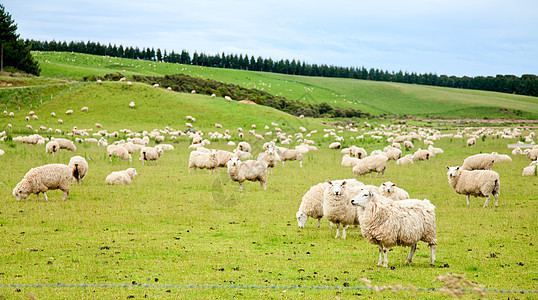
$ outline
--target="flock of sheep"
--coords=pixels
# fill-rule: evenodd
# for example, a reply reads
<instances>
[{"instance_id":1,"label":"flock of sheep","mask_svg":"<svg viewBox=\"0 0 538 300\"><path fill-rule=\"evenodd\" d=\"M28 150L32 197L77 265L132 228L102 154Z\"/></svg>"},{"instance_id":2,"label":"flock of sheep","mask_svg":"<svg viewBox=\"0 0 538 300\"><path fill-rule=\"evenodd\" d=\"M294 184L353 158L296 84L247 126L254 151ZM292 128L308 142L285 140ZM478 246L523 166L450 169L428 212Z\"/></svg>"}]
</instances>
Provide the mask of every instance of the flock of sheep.
<instances>
[{"instance_id":1,"label":"flock of sheep","mask_svg":"<svg viewBox=\"0 0 538 300\"><path fill-rule=\"evenodd\" d=\"M287 161L297 160L301 168L304 154L317 150L312 139L319 131L308 131L302 126L297 133L287 134L274 123L263 128L267 131L262 134L256 132L256 125L252 125L247 134L253 135L255 141L269 139L261 148L258 157L254 159L252 146L245 141L238 142L234 151L208 148L212 140L231 140L232 132L226 129L223 133L195 131L192 125L197 119L186 115L188 131L184 132L168 128L140 133L122 130L126 138L109 144L109 139L119 139L119 133L103 130L93 133L93 129L79 129L75 126L71 132L60 132L74 139L56 138L47 139L38 134L16 137L12 141L33 144L45 144L45 153L53 155L61 150L76 151L75 143L90 142L105 147L110 161L114 157L132 162L132 155L139 151L139 160L143 163L158 160L165 151L174 151L174 146L163 143L166 138L173 140L181 136L188 137L191 142L187 170L207 169L211 173L220 172L218 168L225 167L230 179L239 184L239 190L243 191L243 181L258 181L263 190L267 189L268 175L280 160L284 166ZM379 186L367 185L354 179L330 180L313 185L303 197L296 215L299 228L304 228L308 218L318 219L317 228L323 216L337 227L336 237L346 238L346 230L350 226L360 226L362 236L379 247L379 266L388 267L387 250L394 246L407 246L411 247L406 263L411 263L418 241L425 241L431 248L431 265L435 263L436 240L435 207L429 200L411 199L409 193L388 180ZM364 148L356 146L342 149L341 167L352 167L353 175L358 176L375 172L383 177L389 160L394 160L399 167L420 161L427 161L444 152L441 148L434 148L434 142L444 138L457 138L470 137L466 144L472 148L482 135L520 138L521 132L518 128L499 131L484 129L473 131L468 129L452 134L442 134L437 130L420 128L413 130L400 125L395 125L373 128L366 122L362 135L349 138L350 142L358 144L365 136L386 141L390 144L382 149L372 151L369 156ZM466 157L461 166L447 167L448 182L455 192L466 196L468 205L470 195L485 197L484 207L488 205L489 198L493 195L497 207L500 190L500 175L491 170L495 162L511 161L511 157L493 152ZM50 164L31 169L13 190L13 195L19 200L25 199L31 194L44 194L47 201L47 190L59 189L64 192L63 198L67 199L69 195L69 183L74 179L80 184L88 172L88 164L82 156L73 156L68 164ZM323 138L334 138L334 142L329 145L329 149L340 149L344 138L339 135L345 131L358 132L358 128L349 125L324 130ZM113 172L105 178L105 184L130 184L137 173L133 167L126 170ZM516 147L512 155L523 154L531 159L531 164L523 170L523 176L537 174L538 145L524 151ZM427 149L418 148L414 153L402 157L402 147L413 151L417 142L423 142ZM237 136L244 139L245 135L242 128L237 128ZM532 144L535 135L532 131L525 139ZM147 146L152 139L158 144L153 147ZM292 143L299 144L294 148L285 148ZM236 146L236 142L228 141L229 146ZM0 140L5 140L5 132L2 132ZM215 124L216 129L221 129L223 125ZM87 112L89 108L83 107L81 112ZM130 103L129 108L135 108L134 103ZM103 128L97 122L95 128ZM73 114L72 109L65 114ZM53 129L44 129L51 133ZM343 230L340 236L340 224Z\"/></svg>"}]
</instances>

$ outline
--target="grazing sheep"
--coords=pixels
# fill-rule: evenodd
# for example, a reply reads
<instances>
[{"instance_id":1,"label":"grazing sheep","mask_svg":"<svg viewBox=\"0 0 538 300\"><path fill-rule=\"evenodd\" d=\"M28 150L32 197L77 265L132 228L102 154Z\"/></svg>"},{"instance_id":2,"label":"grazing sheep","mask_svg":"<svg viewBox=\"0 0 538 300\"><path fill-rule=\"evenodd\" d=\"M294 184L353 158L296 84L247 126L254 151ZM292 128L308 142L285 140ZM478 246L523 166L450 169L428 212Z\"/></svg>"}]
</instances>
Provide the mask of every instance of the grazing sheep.
<instances>
[{"instance_id":1,"label":"grazing sheep","mask_svg":"<svg viewBox=\"0 0 538 300\"><path fill-rule=\"evenodd\" d=\"M413 155L413 161L418 161L429 160L432 156L433 158L433 153L427 150L422 150L420 147Z\"/></svg>"},{"instance_id":2,"label":"grazing sheep","mask_svg":"<svg viewBox=\"0 0 538 300\"><path fill-rule=\"evenodd\" d=\"M50 164L34 168L33 168L25 174L24 178L17 184L13 191L13 195L17 198L18 201L26 199L31 194L37 194L36 200L39 200L39 193L43 193L47 202L48 200L46 193L49 190L59 189L63 191L63 200L67 200L69 195L69 184L73 176L73 169L67 165L61 164Z\"/></svg>"},{"instance_id":3,"label":"grazing sheep","mask_svg":"<svg viewBox=\"0 0 538 300\"><path fill-rule=\"evenodd\" d=\"M165 138L165 137L160 135L155 137L155 142L161 143L164 142Z\"/></svg>"},{"instance_id":4,"label":"grazing sheep","mask_svg":"<svg viewBox=\"0 0 538 300\"><path fill-rule=\"evenodd\" d=\"M491 154L487 153L483 154L478 154L467 157L463 162L462 166L460 167L464 170L491 170L496 160L496 153Z\"/></svg>"},{"instance_id":5,"label":"grazing sheep","mask_svg":"<svg viewBox=\"0 0 538 300\"><path fill-rule=\"evenodd\" d=\"M432 152L434 154L443 154L444 152L441 148L437 148L432 146L433 145L429 145L428 147L428 151Z\"/></svg>"},{"instance_id":6,"label":"grazing sheep","mask_svg":"<svg viewBox=\"0 0 538 300\"><path fill-rule=\"evenodd\" d=\"M132 162L132 157L131 155L125 147L118 145L110 145L108 146L107 147L107 154L110 160L111 161L112 161L112 157L113 155L118 157L123 160L129 160L129 162Z\"/></svg>"},{"instance_id":7,"label":"grazing sheep","mask_svg":"<svg viewBox=\"0 0 538 300\"><path fill-rule=\"evenodd\" d=\"M97 82L98 85L101 85L102 84L102 80L98 79Z\"/></svg>"},{"instance_id":8,"label":"grazing sheep","mask_svg":"<svg viewBox=\"0 0 538 300\"><path fill-rule=\"evenodd\" d=\"M387 251L394 246L407 246L411 247L409 254L405 263L407 264L411 263L416 249L417 243L423 241L429 244L431 251L430 266L435 264L436 245L437 243L436 235L435 206L428 200L409 199L400 201L394 201L375 194L370 191L363 191L351 200L352 205L360 207L358 212L362 235L371 243L379 246L379 255L378 266L388 267Z\"/></svg>"},{"instance_id":9,"label":"grazing sheep","mask_svg":"<svg viewBox=\"0 0 538 300\"><path fill-rule=\"evenodd\" d=\"M529 165L523 169L522 176L534 176L538 175L538 161L532 161Z\"/></svg>"},{"instance_id":10,"label":"grazing sheep","mask_svg":"<svg viewBox=\"0 0 538 300\"><path fill-rule=\"evenodd\" d=\"M410 199L410 197L408 193L403 189L396 186L396 184L389 181L382 183L380 187L379 188L379 194L384 197L389 198L395 201L403 200L406 199Z\"/></svg>"},{"instance_id":11,"label":"grazing sheep","mask_svg":"<svg viewBox=\"0 0 538 300\"><path fill-rule=\"evenodd\" d=\"M171 151L175 150L174 146L170 144L159 144L160 147L165 151Z\"/></svg>"},{"instance_id":12,"label":"grazing sheep","mask_svg":"<svg viewBox=\"0 0 538 300\"><path fill-rule=\"evenodd\" d=\"M529 159L534 161L538 160L538 148L535 148L536 146L531 149L531 150L526 153L526 155Z\"/></svg>"},{"instance_id":13,"label":"grazing sheep","mask_svg":"<svg viewBox=\"0 0 538 300\"><path fill-rule=\"evenodd\" d=\"M370 173L371 178L371 172L377 172L376 179L380 172L382 177L383 177L387 164L388 158L383 155L372 155L365 158L361 160L353 167L352 171L357 176L366 174Z\"/></svg>"},{"instance_id":14,"label":"grazing sheep","mask_svg":"<svg viewBox=\"0 0 538 300\"><path fill-rule=\"evenodd\" d=\"M206 153L198 151L193 151L190 153L188 165L188 174L193 167L196 174L196 168L205 169L209 169L210 174L214 173L215 170L219 172L218 168L219 164L217 150L211 149L209 153Z\"/></svg>"},{"instance_id":15,"label":"grazing sheep","mask_svg":"<svg viewBox=\"0 0 538 300\"><path fill-rule=\"evenodd\" d=\"M133 101L131 102L130 102L128 106L133 109L137 106L136 105L134 101Z\"/></svg>"},{"instance_id":16,"label":"grazing sheep","mask_svg":"<svg viewBox=\"0 0 538 300\"><path fill-rule=\"evenodd\" d=\"M360 147L352 146L349 149L349 154L354 157L361 159L365 157L367 157L367 153L365 149Z\"/></svg>"},{"instance_id":17,"label":"grazing sheep","mask_svg":"<svg viewBox=\"0 0 538 300\"><path fill-rule=\"evenodd\" d=\"M73 114L73 110L67 110L66 113L66 115L72 115Z\"/></svg>"},{"instance_id":18,"label":"grazing sheep","mask_svg":"<svg viewBox=\"0 0 538 300\"><path fill-rule=\"evenodd\" d=\"M302 166L302 162L303 154L298 150L285 148L283 147L276 147L277 153L284 166L286 161L293 160L298 160L300 165L301 168Z\"/></svg>"},{"instance_id":19,"label":"grazing sheep","mask_svg":"<svg viewBox=\"0 0 538 300\"><path fill-rule=\"evenodd\" d=\"M57 121L59 125L63 124L63 120L62 119L58 119L58 121Z\"/></svg>"},{"instance_id":20,"label":"grazing sheep","mask_svg":"<svg viewBox=\"0 0 538 300\"><path fill-rule=\"evenodd\" d=\"M464 170L458 166L456 167L447 167L448 170L447 175L449 183L456 193L466 195L468 205L470 204L469 197L471 195L476 196L487 197L483 207L487 206L492 193L495 197L495 206L498 206L498 198L500 191L500 180L499 175L497 172L489 170L474 170L472 171Z\"/></svg>"},{"instance_id":21,"label":"grazing sheep","mask_svg":"<svg viewBox=\"0 0 538 300\"><path fill-rule=\"evenodd\" d=\"M510 156L503 154L499 154L495 152L491 153L493 154L495 158L495 162L511 162L512 160Z\"/></svg>"},{"instance_id":22,"label":"grazing sheep","mask_svg":"<svg viewBox=\"0 0 538 300\"><path fill-rule=\"evenodd\" d=\"M276 166L276 162L280 160L278 156L278 155L273 148L270 148L264 152L261 152L258 156L257 160L263 162L267 164L267 167L271 174L272 174L272 169Z\"/></svg>"},{"instance_id":23,"label":"grazing sheep","mask_svg":"<svg viewBox=\"0 0 538 300\"><path fill-rule=\"evenodd\" d=\"M81 110L81 112L88 112L89 108L87 107L82 107Z\"/></svg>"},{"instance_id":24,"label":"grazing sheep","mask_svg":"<svg viewBox=\"0 0 538 300\"><path fill-rule=\"evenodd\" d=\"M342 223L343 229L342 238L346 239L346 229L351 225L359 225L357 214L357 210L352 207L350 200L350 193L347 191L346 180L338 180L334 181L326 180L329 185L324 191L323 198L323 216L327 218L327 220L337 226L336 238L340 237L339 228Z\"/></svg>"},{"instance_id":25,"label":"grazing sheep","mask_svg":"<svg viewBox=\"0 0 538 300\"><path fill-rule=\"evenodd\" d=\"M223 97L225 98L225 100L230 102L233 101L231 97L227 96Z\"/></svg>"},{"instance_id":26,"label":"grazing sheep","mask_svg":"<svg viewBox=\"0 0 538 300\"><path fill-rule=\"evenodd\" d=\"M467 141L467 146L469 146L470 147L475 145L476 143L476 139L474 138L469 138Z\"/></svg>"},{"instance_id":27,"label":"grazing sheep","mask_svg":"<svg viewBox=\"0 0 538 300\"><path fill-rule=\"evenodd\" d=\"M414 148L414 146L412 142L407 140L405 141L404 142L404 147L408 149L413 150Z\"/></svg>"},{"instance_id":28,"label":"grazing sheep","mask_svg":"<svg viewBox=\"0 0 538 300\"><path fill-rule=\"evenodd\" d=\"M334 142L329 145L329 149L339 149L341 148L341 144L338 142Z\"/></svg>"},{"instance_id":29,"label":"grazing sheep","mask_svg":"<svg viewBox=\"0 0 538 300\"><path fill-rule=\"evenodd\" d=\"M402 157L402 151L399 149L390 147L386 147L383 152L384 152L384 154L389 160L393 159L392 160L396 161Z\"/></svg>"},{"instance_id":30,"label":"grazing sheep","mask_svg":"<svg viewBox=\"0 0 538 300\"><path fill-rule=\"evenodd\" d=\"M70 160L68 165L73 171L73 176L77 183L81 184L88 171L89 167L87 162L84 157L80 156L72 156Z\"/></svg>"},{"instance_id":31,"label":"grazing sheep","mask_svg":"<svg viewBox=\"0 0 538 300\"><path fill-rule=\"evenodd\" d=\"M360 162L360 159L355 157L351 157L349 154L345 154L342 158L341 165L343 167L353 167L358 163Z\"/></svg>"},{"instance_id":32,"label":"grazing sheep","mask_svg":"<svg viewBox=\"0 0 538 300\"><path fill-rule=\"evenodd\" d=\"M413 159L413 155L412 154L408 154L403 157L397 160L396 163L399 165L413 164L414 163Z\"/></svg>"},{"instance_id":33,"label":"grazing sheep","mask_svg":"<svg viewBox=\"0 0 538 300\"><path fill-rule=\"evenodd\" d=\"M234 157L236 157L237 156L233 153L228 151L222 150L217 150L218 161L219 163L218 167L227 167L227 163Z\"/></svg>"},{"instance_id":34,"label":"grazing sheep","mask_svg":"<svg viewBox=\"0 0 538 300\"><path fill-rule=\"evenodd\" d=\"M325 189L329 187L329 183L323 182L311 187L307 193L302 197L302 201L296 215L297 220L299 228L304 228L307 221L309 217L313 218L318 220L317 224L315 228L320 228L321 219L323 216L323 197ZM332 230L332 223L329 224Z\"/></svg>"},{"instance_id":35,"label":"grazing sheep","mask_svg":"<svg viewBox=\"0 0 538 300\"><path fill-rule=\"evenodd\" d=\"M243 191L242 184L245 180L252 181L260 181L260 187L266 190L267 184L267 164L261 161L251 160L246 161L242 162L238 158L234 157L229 161L227 165L227 169L229 176L231 180L239 182L240 191Z\"/></svg>"},{"instance_id":36,"label":"grazing sheep","mask_svg":"<svg viewBox=\"0 0 538 300\"><path fill-rule=\"evenodd\" d=\"M105 184L113 185L130 184L131 184L134 177L137 173L135 169L133 168L128 168L128 169L121 171L117 171L113 172L107 176L105 180Z\"/></svg>"},{"instance_id":37,"label":"grazing sheep","mask_svg":"<svg viewBox=\"0 0 538 300\"><path fill-rule=\"evenodd\" d=\"M251 150L251 146L246 142L239 142L238 145L237 149L244 152L250 152Z\"/></svg>"},{"instance_id":38,"label":"grazing sheep","mask_svg":"<svg viewBox=\"0 0 538 300\"><path fill-rule=\"evenodd\" d=\"M158 145L154 147L145 147L141 148L140 152L140 156L139 160L141 160L143 164L143 166L145 161L156 161L163 153L163 149Z\"/></svg>"},{"instance_id":39,"label":"grazing sheep","mask_svg":"<svg viewBox=\"0 0 538 300\"><path fill-rule=\"evenodd\" d=\"M5 151L1 149L0 150L0 156L3 156L5 153Z\"/></svg>"},{"instance_id":40,"label":"grazing sheep","mask_svg":"<svg viewBox=\"0 0 538 300\"><path fill-rule=\"evenodd\" d=\"M76 151L76 147L72 141L67 139L61 138L51 138L51 140L55 141L59 144L60 148L61 149L65 149L71 151Z\"/></svg>"},{"instance_id":41,"label":"grazing sheep","mask_svg":"<svg viewBox=\"0 0 538 300\"><path fill-rule=\"evenodd\" d=\"M45 149L46 147L46 154L51 153L53 157L55 153L60 151L60 145L55 141L51 141L47 143Z\"/></svg>"}]
</instances>

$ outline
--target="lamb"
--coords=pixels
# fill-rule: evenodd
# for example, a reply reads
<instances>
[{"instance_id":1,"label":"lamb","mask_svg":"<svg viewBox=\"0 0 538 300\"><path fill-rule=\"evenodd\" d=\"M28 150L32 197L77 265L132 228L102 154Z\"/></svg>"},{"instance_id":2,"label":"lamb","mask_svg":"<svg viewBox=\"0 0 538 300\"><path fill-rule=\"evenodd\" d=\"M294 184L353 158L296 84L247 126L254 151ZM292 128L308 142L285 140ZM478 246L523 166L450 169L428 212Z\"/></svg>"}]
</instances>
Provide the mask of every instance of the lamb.
<instances>
[{"instance_id":1,"label":"lamb","mask_svg":"<svg viewBox=\"0 0 538 300\"><path fill-rule=\"evenodd\" d=\"M67 165L61 164L50 164L34 168L33 168L25 174L24 178L17 184L13 191L13 195L20 201L26 199L31 194L37 194L36 200L39 201L39 193L43 193L47 202L48 200L46 193L49 190L59 189L63 191L63 200L67 200L69 195L69 186L70 182L73 177L73 169Z\"/></svg>"},{"instance_id":2,"label":"lamb","mask_svg":"<svg viewBox=\"0 0 538 300\"><path fill-rule=\"evenodd\" d=\"M238 145L237 149L241 151L248 152L252 151L251 150L251 146L246 142L239 142Z\"/></svg>"},{"instance_id":3,"label":"lamb","mask_svg":"<svg viewBox=\"0 0 538 300\"><path fill-rule=\"evenodd\" d=\"M137 173L135 169L133 168L128 168L128 169L121 171L117 171L113 172L107 176L105 180L105 184L114 185L127 184L131 184L134 177Z\"/></svg>"},{"instance_id":4,"label":"lamb","mask_svg":"<svg viewBox=\"0 0 538 300\"><path fill-rule=\"evenodd\" d=\"M536 176L538 173L538 161L533 161L528 166L523 169L522 176Z\"/></svg>"},{"instance_id":5,"label":"lamb","mask_svg":"<svg viewBox=\"0 0 538 300\"><path fill-rule=\"evenodd\" d=\"M496 154L495 152L491 154L487 153L483 154L478 154L467 157L463 162L462 167L463 170L491 170L496 160Z\"/></svg>"},{"instance_id":6,"label":"lamb","mask_svg":"<svg viewBox=\"0 0 538 300\"><path fill-rule=\"evenodd\" d=\"M366 174L370 173L371 178L371 172L377 172L376 177L381 173L381 177L383 177L387 164L388 158L383 155L373 155L365 158L361 160L353 167L352 171L357 176Z\"/></svg>"},{"instance_id":7,"label":"lamb","mask_svg":"<svg viewBox=\"0 0 538 300\"><path fill-rule=\"evenodd\" d=\"M359 225L359 221L357 215L357 210L353 208L350 202L351 196L346 186L347 180L338 180L334 181L326 180L329 185L324 191L323 196L323 216L325 216L329 222L336 224L337 228L336 238L340 237L339 228L341 223L343 227L342 239L346 239L346 229L351 225Z\"/></svg>"},{"instance_id":8,"label":"lamb","mask_svg":"<svg viewBox=\"0 0 538 300\"><path fill-rule=\"evenodd\" d=\"M118 145L110 145L108 146L107 147L107 154L109 157L110 161L112 161L112 157L113 155L118 157L123 160L129 160L129 162L132 162L132 157L131 155L125 147Z\"/></svg>"},{"instance_id":9,"label":"lamb","mask_svg":"<svg viewBox=\"0 0 538 300\"><path fill-rule=\"evenodd\" d=\"M133 109L135 109L136 105L134 101L133 101L129 103L129 107Z\"/></svg>"},{"instance_id":10,"label":"lamb","mask_svg":"<svg viewBox=\"0 0 538 300\"><path fill-rule=\"evenodd\" d=\"M412 154L408 154L403 157L397 160L396 163L399 165L413 164L413 156Z\"/></svg>"},{"instance_id":11,"label":"lamb","mask_svg":"<svg viewBox=\"0 0 538 300\"><path fill-rule=\"evenodd\" d=\"M382 183L380 187L379 188L379 194L384 197L389 198L395 201L403 200L406 199L410 199L410 197L408 193L403 189L396 186L396 184L389 181Z\"/></svg>"},{"instance_id":12,"label":"lamb","mask_svg":"<svg viewBox=\"0 0 538 300\"><path fill-rule=\"evenodd\" d=\"M59 144L60 148L61 149L65 149L71 151L76 151L76 147L72 141L67 139L61 138L51 138L52 140L57 142Z\"/></svg>"},{"instance_id":13,"label":"lamb","mask_svg":"<svg viewBox=\"0 0 538 300\"><path fill-rule=\"evenodd\" d=\"M87 173L89 168L88 164L84 157L80 156L72 156L70 160L68 165L73 171L73 176L77 183L81 184Z\"/></svg>"},{"instance_id":14,"label":"lamb","mask_svg":"<svg viewBox=\"0 0 538 300\"><path fill-rule=\"evenodd\" d=\"M298 160L300 165L301 168L302 166L302 160L303 156L301 152L298 150L285 148L283 147L276 147L277 153L284 166L286 161L293 160Z\"/></svg>"},{"instance_id":15,"label":"lamb","mask_svg":"<svg viewBox=\"0 0 538 300\"><path fill-rule=\"evenodd\" d=\"M459 167L460 166L452 167L445 166L448 170L447 175L449 183L456 193L466 195L467 201L467 205L470 205L469 199L469 195L487 197L483 207L487 206L491 195L495 195L495 206L498 206L498 198L500 191L500 180L499 175L497 172L489 170L477 170L469 171Z\"/></svg>"},{"instance_id":16,"label":"lamb","mask_svg":"<svg viewBox=\"0 0 538 300\"><path fill-rule=\"evenodd\" d=\"M351 157L349 154L345 154L342 158L341 166L344 167L353 167L358 163L360 162L360 159L355 157Z\"/></svg>"},{"instance_id":17,"label":"lamb","mask_svg":"<svg viewBox=\"0 0 538 300\"><path fill-rule=\"evenodd\" d=\"M467 146L469 146L470 147L475 145L476 143L476 139L474 138L469 138L467 141Z\"/></svg>"},{"instance_id":18,"label":"lamb","mask_svg":"<svg viewBox=\"0 0 538 300\"><path fill-rule=\"evenodd\" d=\"M139 161L140 159L144 165L145 160L146 161L156 161L163 153L163 149L158 145L154 147L145 147L141 148L140 152L140 156Z\"/></svg>"},{"instance_id":19,"label":"lamb","mask_svg":"<svg viewBox=\"0 0 538 300\"><path fill-rule=\"evenodd\" d=\"M210 149L210 153L205 153L198 151L193 151L190 153L188 165L188 173L190 174L191 168L194 168L194 172L196 172L196 168L204 169L209 169L210 174L214 173L214 169L218 171L219 162L217 152L218 151L214 149Z\"/></svg>"},{"instance_id":20,"label":"lamb","mask_svg":"<svg viewBox=\"0 0 538 300\"><path fill-rule=\"evenodd\" d=\"M46 154L51 153L53 157L55 153L60 151L60 145L55 141L51 141L47 143L45 149L46 147Z\"/></svg>"},{"instance_id":21,"label":"lamb","mask_svg":"<svg viewBox=\"0 0 538 300\"><path fill-rule=\"evenodd\" d=\"M271 174L272 174L272 170L276 165L276 164L279 159L278 155L273 148L270 148L264 152L261 152L258 156L257 160L263 162L267 164L267 168L269 169Z\"/></svg>"},{"instance_id":22,"label":"lamb","mask_svg":"<svg viewBox=\"0 0 538 300\"><path fill-rule=\"evenodd\" d=\"M250 160L242 162L237 158L233 157L227 164L227 169L229 176L231 180L239 182L240 191L243 191L242 184L245 180L252 181L260 181L260 187L266 190L267 186L267 165L265 162L254 160Z\"/></svg>"},{"instance_id":23,"label":"lamb","mask_svg":"<svg viewBox=\"0 0 538 300\"><path fill-rule=\"evenodd\" d=\"M431 251L430 265L435 265L435 258L437 241L436 236L435 207L429 200L407 199L408 200L395 201L380 196L370 191L363 191L351 200L352 205L359 207L359 219L361 227L361 233L370 243L378 245L379 249L379 255L378 266L388 267L387 251L394 246L407 246L411 247L409 254L405 263L407 264L411 263L416 249L417 243L423 241L429 244Z\"/></svg>"}]
</instances>

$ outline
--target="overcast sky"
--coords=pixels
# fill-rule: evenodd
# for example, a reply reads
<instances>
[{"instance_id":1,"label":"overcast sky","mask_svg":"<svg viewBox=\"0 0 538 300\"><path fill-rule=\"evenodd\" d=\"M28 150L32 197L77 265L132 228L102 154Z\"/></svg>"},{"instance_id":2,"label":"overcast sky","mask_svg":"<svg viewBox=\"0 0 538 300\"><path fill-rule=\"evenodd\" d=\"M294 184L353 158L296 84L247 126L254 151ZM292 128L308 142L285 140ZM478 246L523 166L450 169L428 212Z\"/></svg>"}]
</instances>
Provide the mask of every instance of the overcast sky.
<instances>
[{"instance_id":1,"label":"overcast sky","mask_svg":"<svg viewBox=\"0 0 538 300\"><path fill-rule=\"evenodd\" d=\"M470 76L508 74L520 76L524 74L538 74L538 0L413 0L297 1L293 0L273 1L238 0L234 1L112 0L1 0L4 6L18 25L18 32L23 39L67 41L91 41L144 48L149 47L178 51L185 49L190 52L245 54L275 59L297 59L308 63L375 68L391 71L403 71L443 75Z\"/></svg>"}]
</instances>

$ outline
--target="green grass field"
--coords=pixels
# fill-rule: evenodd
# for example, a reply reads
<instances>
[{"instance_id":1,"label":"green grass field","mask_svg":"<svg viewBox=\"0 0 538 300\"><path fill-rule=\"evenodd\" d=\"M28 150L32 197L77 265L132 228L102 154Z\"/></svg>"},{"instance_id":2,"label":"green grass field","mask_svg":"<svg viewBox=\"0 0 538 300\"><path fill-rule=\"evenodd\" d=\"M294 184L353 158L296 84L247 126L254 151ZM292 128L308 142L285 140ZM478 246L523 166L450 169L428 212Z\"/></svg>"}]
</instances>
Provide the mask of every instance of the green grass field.
<instances>
[{"instance_id":1,"label":"green grass field","mask_svg":"<svg viewBox=\"0 0 538 300\"><path fill-rule=\"evenodd\" d=\"M135 74L160 76L181 73L191 76L237 84L249 88L261 89L275 95L280 95L290 99L315 103L326 102L336 107L353 108L376 115L387 114L387 115L452 118L499 118L538 119L538 98L526 96L479 91L405 84L347 79L297 76L260 72L256 72L144 61L64 52L33 52L43 69L42 76L58 78L81 78L87 75L102 75L119 72L129 77ZM507 108L508 112L500 111Z\"/></svg>"},{"instance_id":2,"label":"green grass field","mask_svg":"<svg viewBox=\"0 0 538 300\"><path fill-rule=\"evenodd\" d=\"M377 267L378 249L360 237L358 229L350 229L346 240L334 239L335 230L330 231L325 219L319 229L314 229L315 221L309 220L305 229L298 229L295 216L303 195L311 186L327 179L353 178L352 170L340 166L341 151L327 149L332 139L323 137L325 125L318 120L299 119L267 107L225 102L201 95L181 94L136 83L130 87L118 82L106 82L100 86L94 83L79 86L33 108L40 120L24 121L30 107L23 107L13 119L0 114L0 128L5 129L8 123L13 125L12 136L31 134L24 126L59 128L65 133L74 128L95 128L93 123L100 122L109 132L124 129L140 132L166 128L185 129L186 115L196 116L195 127L205 132L229 129L237 143L237 127L248 129L255 123L259 133L274 120L288 134L298 133L300 125L319 132L312 137L320 151L306 154L302 169L296 161L277 166L269 177L267 191L259 190L259 183L245 182L243 194L238 191L238 184L230 181L224 169L212 176L205 171L187 175L189 141L185 136L173 141L167 136L166 143L174 144L176 150L167 152L157 161L143 166L135 154L132 163L107 159L105 149L94 144L78 144L76 153L63 151L54 158L45 154L44 145L1 143L0 148L6 152L0 159L1 206L0 211L0 284L95 284L162 285L157 288L102 288L0 287L0 298L26 298L31 294L40 299L107 298L253 298L312 299L369 297L373 298L414 297L433 299L450 297L438 292L376 292L369 290L329 290L273 289L269 286L365 286L360 278L367 278L376 286L394 285L441 288L442 283L433 280L438 276L450 273L461 274L485 289L538 290L537 249L536 251L538 183L535 177L521 177L521 170L530 162L525 156L513 156L513 162L496 164L494 168L501 175L501 194L498 207L482 208L484 198L471 198L471 206L466 205L464 196L455 194L448 184L445 166L459 165L467 155L483 152L511 153L505 145L516 141L489 137L470 148L465 145L465 139L443 139L435 144L446 151L427 162L418 162L410 166L399 166L390 161L384 179L365 176L358 178L365 183L378 185L388 180L407 190L413 198L428 198L436 206L438 246L436 267L429 266L429 248L421 242L411 266L404 263L409 248L396 247L389 254L389 269ZM89 162L90 170L82 185L72 184L69 201L61 201L61 191L49 191L49 202L35 202L35 195L18 203L11 191L30 168L49 163L67 163L72 155L83 155ZM110 172L134 166L139 174L130 186L106 186L103 181ZM355 144L368 150L381 149L388 143L370 138L353 141L360 133L343 132L344 146ZM247 285L268 286L260 289L169 288L165 285ZM534 298L536 294L511 294L487 293L486 298ZM246 134L256 156L261 150L261 142ZM226 141L213 141L209 148L232 150ZM128 107L129 101L136 101L136 110ZM74 109L74 115L65 116L66 109ZM89 106L89 113L79 111L82 106ZM224 129L215 129L214 123L222 124ZM65 121L63 125L56 124L59 117ZM57 118L50 118L50 112L56 112Z\"/></svg>"}]
</instances>

